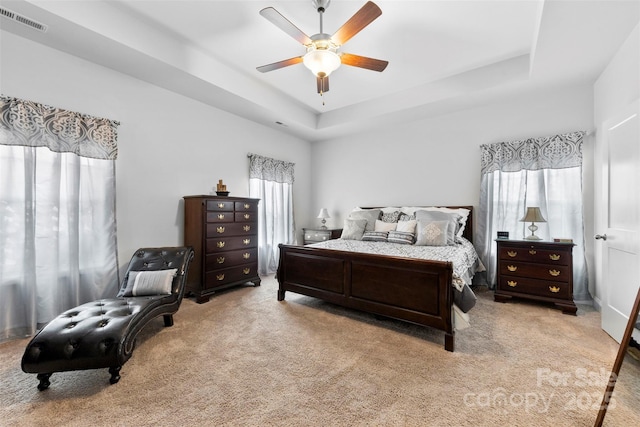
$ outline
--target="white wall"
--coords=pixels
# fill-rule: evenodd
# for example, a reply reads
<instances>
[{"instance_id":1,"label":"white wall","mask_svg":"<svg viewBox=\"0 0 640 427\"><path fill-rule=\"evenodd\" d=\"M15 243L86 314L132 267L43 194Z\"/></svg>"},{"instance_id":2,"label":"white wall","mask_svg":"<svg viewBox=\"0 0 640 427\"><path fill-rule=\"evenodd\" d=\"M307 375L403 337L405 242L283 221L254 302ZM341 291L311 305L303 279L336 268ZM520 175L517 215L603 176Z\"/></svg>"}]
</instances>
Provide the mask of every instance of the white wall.
<instances>
[{"instance_id":1,"label":"white wall","mask_svg":"<svg viewBox=\"0 0 640 427\"><path fill-rule=\"evenodd\" d=\"M594 84L594 120L596 127L594 188L597 195L602 194L602 182L603 178L598 159L603 155L604 145L602 141L603 134L601 130L604 122L629 105L640 97L640 24L638 24L631 33L627 39L620 47L616 54ZM602 282L602 272L600 268L602 245L592 243L595 261L594 265L595 285L593 292L595 304L601 305L603 289ZM606 227L601 209L600 199L596 197L594 201L595 219L595 231L601 233Z\"/></svg>"},{"instance_id":2,"label":"white wall","mask_svg":"<svg viewBox=\"0 0 640 427\"><path fill-rule=\"evenodd\" d=\"M310 217L310 143L238 117L115 71L2 31L1 36L1 63L0 90L3 94L120 121L118 140L119 155L116 164L118 240L119 260L121 267L127 264L134 250L144 246L174 246L183 243L183 195L209 194L218 179L223 179L233 196L248 196L249 185L247 153L251 152L296 163L296 180L294 186L295 213L302 217Z\"/></svg>"}]
</instances>

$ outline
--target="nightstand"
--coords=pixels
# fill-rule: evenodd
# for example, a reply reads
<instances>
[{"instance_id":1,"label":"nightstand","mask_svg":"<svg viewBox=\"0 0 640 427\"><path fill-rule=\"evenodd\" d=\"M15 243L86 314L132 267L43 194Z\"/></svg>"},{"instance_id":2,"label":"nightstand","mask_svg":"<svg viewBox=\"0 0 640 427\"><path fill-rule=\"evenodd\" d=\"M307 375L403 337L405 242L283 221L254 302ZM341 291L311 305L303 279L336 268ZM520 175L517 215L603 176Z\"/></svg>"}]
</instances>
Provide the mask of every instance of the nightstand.
<instances>
[{"instance_id":1,"label":"nightstand","mask_svg":"<svg viewBox=\"0 0 640 427\"><path fill-rule=\"evenodd\" d=\"M497 239L497 286L494 296L494 300L500 302L506 302L513 297L523 298L552 303L565 314L576 314L577 308L573 300L573 274L572 255L573 243L560 243L545 241L515 240L505 240Z\"/></svg>"},{"instance_id":2,"label":"nightstand","mask_svg":"<svg viewBox=\"0 0 640 427\"><path fill-rule=\"evenodd\" d=\"M342 233L342 229L336 229L308 228L303 228L303 244L305 245L324 241L334 239L340 238Z\"/></svg>"}]
</instances>

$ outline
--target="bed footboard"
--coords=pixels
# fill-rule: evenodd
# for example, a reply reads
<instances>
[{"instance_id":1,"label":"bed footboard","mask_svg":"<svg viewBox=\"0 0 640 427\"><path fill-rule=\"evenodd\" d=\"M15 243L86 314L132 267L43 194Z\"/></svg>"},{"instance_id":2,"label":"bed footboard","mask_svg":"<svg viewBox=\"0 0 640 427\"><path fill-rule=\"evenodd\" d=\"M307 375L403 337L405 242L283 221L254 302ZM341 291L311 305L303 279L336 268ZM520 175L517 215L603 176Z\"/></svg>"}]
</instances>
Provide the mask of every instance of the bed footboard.
<instances>
[{"instance_id":1,"label":"bed footboard","mask_svg":"<svg viewBox=\"0 0 640 427\"><path fill-rule=\"evenodd\" d=\"M278 300L284 301L286 290L324 300L342 306L438 329L445 332L445 350L454 351L454 333L452 315L453 294L452 283L453 268L450 262L430 261L332 250L309 247L285 245L280 244L280 257L277 279L279 283Z\"/></svg>"}]
</instances>

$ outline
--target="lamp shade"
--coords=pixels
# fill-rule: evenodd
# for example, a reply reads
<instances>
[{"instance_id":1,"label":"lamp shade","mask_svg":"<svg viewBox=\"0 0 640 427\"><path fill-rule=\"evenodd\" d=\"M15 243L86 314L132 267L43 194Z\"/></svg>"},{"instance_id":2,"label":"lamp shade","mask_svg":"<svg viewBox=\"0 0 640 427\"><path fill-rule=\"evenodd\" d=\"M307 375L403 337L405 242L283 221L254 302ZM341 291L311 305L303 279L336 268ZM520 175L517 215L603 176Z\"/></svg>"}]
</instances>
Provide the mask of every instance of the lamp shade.
<instances>
[{"instance_id":1,"label":"lamp shade","mask_svg":"<svg viewBox=\"0 0 640 427\"><path fill-rule=\"evenodd\" d=\"M526 213L523 218L520 219L521 222L546 222L546 220L542 215L539 207L528 207Z\"/></svg>"},{"instance_id":2,"label":"lamp shade","mask_svg":"<svg viewBox=\"0 0 640 427\"><path fill-rule=\"evenodd\" d=\"M317 217L317 218L322 219L330 218L330 216L327 209L326 208L322 208L319 213Z\"/></svg>"},{"instance_id":3,"label":"lamp shade","mask_svg":"<svg viewBox=\"0 0 640 427\"><path fill-rule=\"evenodd\" d=\"M318 49L312 48L303 56L303 64L317 76L328 76L341 65L341 58L334 52L327 49Z\"/></svg>"}]
</instances>

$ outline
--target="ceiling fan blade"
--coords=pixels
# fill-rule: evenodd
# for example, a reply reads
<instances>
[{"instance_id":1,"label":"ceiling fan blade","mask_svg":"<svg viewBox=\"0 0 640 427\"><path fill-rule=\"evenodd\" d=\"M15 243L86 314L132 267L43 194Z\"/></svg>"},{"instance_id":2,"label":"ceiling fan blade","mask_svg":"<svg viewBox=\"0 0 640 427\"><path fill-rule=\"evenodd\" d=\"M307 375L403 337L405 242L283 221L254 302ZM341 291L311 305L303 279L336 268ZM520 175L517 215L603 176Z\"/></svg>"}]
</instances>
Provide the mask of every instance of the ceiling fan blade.
<instances>
[{"instance_id":1,"label":"ceiling fan blade","mask_svg":"<svg viewBox=\"0 0 640 427\"><path fill-rule=\"evenodd\" d=\"M268 7L261 10L259 13L264 17L286 33L302 44L307 45L312 43L310 37L303 32L291 22L272 7Z\"/></svg>"},{"instance_id":2,"label":"ceiling fan blade","mask_svg":"<svg viewBox=\"0 0 640 427\"><path fill-rule=\"evenodd\" d=\"M363 68L375 71L381 72L388 66L388 61L371 58L347 53L343 53L340 57L342 64Z\"/></svg>"},{"instance_id":3,"label":"ceiling fan blade","mask_svg":"<svg viewBox=\"0 0 640 427\"><path fill-rule=\"evenodd\" d=\"M317 76L317 92L321 94L329 91L329 77L327 76L322 76L324 77Z\"/></svg>"},{"instance_id":4,"label":"ceiling fan blade","mask_svg":"<svg viewBox=\"0 0 640 427\"><path fill-rule=\"evenodd\" d=\"M339 29L331 36L331 40L338 45L343 45L350 39L373 21L382 14L381 9L374 3L369 1L357 12Z\"/></svg>"},{"instance_id":5,"label":"ceiling fan blade","mask_svg":"<svg viewBox=\"0 0 640 427\"><path fill-rule=\"evenodd\" d=\"M262 73L271 71L286 67L288 66L297 64L302 62L303 58L301 56L292 58L265 65L255 68Z\"/></svg>"}]
</instances>

